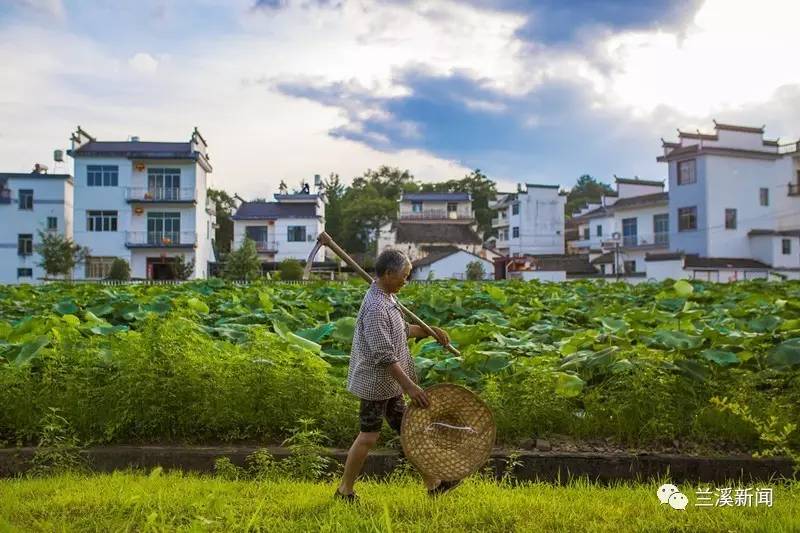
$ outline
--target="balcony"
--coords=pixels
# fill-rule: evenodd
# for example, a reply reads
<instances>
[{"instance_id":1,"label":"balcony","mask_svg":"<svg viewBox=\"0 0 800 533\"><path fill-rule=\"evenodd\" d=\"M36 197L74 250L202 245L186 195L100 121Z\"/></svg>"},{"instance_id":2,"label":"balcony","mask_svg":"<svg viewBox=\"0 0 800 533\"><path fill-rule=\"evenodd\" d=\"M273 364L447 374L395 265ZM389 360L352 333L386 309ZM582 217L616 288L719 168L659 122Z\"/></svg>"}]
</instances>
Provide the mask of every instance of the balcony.
<instances>
[{"instance_id":1,"label":"balcony","mask_svg":"<svg viewBox=\"0 0 800 533\"><path fill-rule=\"evenodd\" d=\"M0 204L10 204L11 202L11 190L9 189L0 189Z\"/></svg>"},{"instance_id":2,"label":"balcony","mask_svg":"<svg viewBox=\"0 0 800 533\"><path fill-rule=\"evenodd\" d=\"M646 249L669 248L669 232L659 232L649 234L638 234L623 236L621 243L621 247L625 249ZM615 241L605 241L602 243L604 249L614 249Z\"/></svg>"},{"instance_id":3,"label":"balcony","mask_svg":"<svg viewBox=\"0 0 800 533\"><path fill-rule=\"evenodd\" d=\"M493 218L491 222L492 226L492 228L500 227L504 227L509 225L509 221L507 216L498 216L500 217Z\"/></svg>"},{"instance_id":4,"label":"balcony","mask_svg":"<svg viewBox=\"0 0 800 533\"><path fill-rule=\"evenodd\" d=\"M788 186L788 196L800 196L800 183L789 183Z\"/></svg>"},{"instance_id":5,"label":"balcony","mask_svg":"<svg viewBox=\"0 0 800 533\"><path fill-rule=\"evenodd\" d=\"M254 242L257 253L274 254L278 253L277 243L269 241L262 241L250 239ZM244 244L244 240L237 240L235 243L234 249L239 249Z\"/></svg>"},{"instance_id":6,"label":"balcony","mask_svg":"<svg viewBox=\"0 0 800 533\"><path fill-rule=\"evenodd\" d=\"M136 202L137 203L190 203L192 204L196 202L196 195L194 188L139 188L127 187L125 193L125 198L128 203Z\"/></svg>"},{"instance_id":7,"label":"balcony","mask_svg":"<svg viewBox=\"0 0 800 533\"><path fill-rule=\"evenodd\" d=\"M185 231L167 232L163 231L139 232L134 232L128 231L126 234L126 239L125 243L127 248L195 248L198 235L194 232Z\"/></svg>"},{"instance_id":8,"label":"balcony","mask_svg":"<svg viewBox=\"0 0 800 533\"><path fill-rule=\"evenodd\" d=\"M470 221L474 219L473 215L461 212L453 211L447 211L443 209L427 209L420 212L401 212L399 215L399 219L404 221L421 220L419 221L434 220L447 220Z\"/></svg>"}]
</instances>

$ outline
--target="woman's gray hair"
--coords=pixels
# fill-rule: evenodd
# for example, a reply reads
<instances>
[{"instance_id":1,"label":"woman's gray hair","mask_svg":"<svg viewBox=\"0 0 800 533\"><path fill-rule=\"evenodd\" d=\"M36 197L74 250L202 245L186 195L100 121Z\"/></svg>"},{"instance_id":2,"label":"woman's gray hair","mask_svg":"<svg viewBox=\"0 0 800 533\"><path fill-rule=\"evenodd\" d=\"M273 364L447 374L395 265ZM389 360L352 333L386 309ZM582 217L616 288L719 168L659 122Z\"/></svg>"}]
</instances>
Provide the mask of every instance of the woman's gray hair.
<instances>
[{"instance_id":1,"label":"woman's gray hair","mask_svg":"<svg viewBox=\"0 0 800 533\"><path fill-rule=\"evenodd\" d=\"M387 273L391 274L401 272L407 262L410 262L407 256L402 251L394 249L387 249L380 253L375 264L375 270L378 277L382 276Z\"/></svg>"}]
</instances>

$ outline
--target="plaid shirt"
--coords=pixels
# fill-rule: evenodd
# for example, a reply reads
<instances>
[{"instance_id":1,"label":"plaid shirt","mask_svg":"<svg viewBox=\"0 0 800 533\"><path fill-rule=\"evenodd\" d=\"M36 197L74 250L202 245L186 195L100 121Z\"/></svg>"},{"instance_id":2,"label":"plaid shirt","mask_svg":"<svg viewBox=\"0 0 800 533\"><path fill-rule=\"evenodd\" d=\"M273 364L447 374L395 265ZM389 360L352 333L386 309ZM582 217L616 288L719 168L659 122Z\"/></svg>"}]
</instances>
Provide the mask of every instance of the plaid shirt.
<instances>
[{"instance_id":1,"label":"plaid shirt","mask_svg":"<svg viewBox=\"0 0 800 533\"><path fill-rule=\"evenodd\" d=\"M384 291L374 282L364 297L357 317L349 365L347 385L348 391L365 400L382 400L392 398L402 394L402 388L389 372L388 365L399 361L401 367L411 380L416 381L414 365L407 343L409 327L395 298Z\"/></svg>"}]
</instances>

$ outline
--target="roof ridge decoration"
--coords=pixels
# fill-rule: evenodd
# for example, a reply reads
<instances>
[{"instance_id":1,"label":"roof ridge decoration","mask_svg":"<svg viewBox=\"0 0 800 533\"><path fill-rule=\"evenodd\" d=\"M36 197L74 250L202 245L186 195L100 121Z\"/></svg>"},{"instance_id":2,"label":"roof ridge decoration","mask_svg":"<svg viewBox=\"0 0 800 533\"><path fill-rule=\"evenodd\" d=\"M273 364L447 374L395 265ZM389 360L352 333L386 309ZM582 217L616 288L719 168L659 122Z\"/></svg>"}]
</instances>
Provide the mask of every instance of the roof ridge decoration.
<instances>
[{"instance_id":1,"label":"roof ridge decoration","mask_svg":"<svg viewBox=\"0 0 800 533\"><path fill-rule=\"evenodd\" d=\"M763 134L766 126L765 124L760 127L743 126L731 124L721 123L717 122L716 119L712 119L716 130L725 130L742 132L749 133L758 133Z\"/></svg>"}]
</instances>

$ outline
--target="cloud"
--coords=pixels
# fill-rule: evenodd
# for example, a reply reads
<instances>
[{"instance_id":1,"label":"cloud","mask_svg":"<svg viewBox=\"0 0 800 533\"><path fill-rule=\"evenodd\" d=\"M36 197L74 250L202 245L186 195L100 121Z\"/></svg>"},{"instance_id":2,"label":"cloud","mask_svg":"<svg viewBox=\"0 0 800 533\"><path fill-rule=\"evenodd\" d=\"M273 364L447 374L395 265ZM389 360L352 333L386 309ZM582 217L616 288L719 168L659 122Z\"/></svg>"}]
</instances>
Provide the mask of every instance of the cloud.
<instances>
[{"instance_id":1,"label":"cloud","mask_svg":"<svg viewBox=\"0 0 800 533\"><path fill-rule=\"evenodd\" d=\"M135 71L142 74L155 74L158 68L159 63L151 54L140 52L132 56L128 61L128 65Z\"/></svg>"},{"instance_id":2,"label":"cloud","mask_svg":"<svg viewBox=\"0 0 800 533\"><path fill-rule=\"evenodd\" d=\"M48 15L60 20L65 18L65 9L62 0L19 0L18 5L23 8L38 14ZM10 2L13 6L13 2Z\"/></svg>"}]
</instances>

